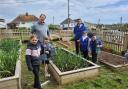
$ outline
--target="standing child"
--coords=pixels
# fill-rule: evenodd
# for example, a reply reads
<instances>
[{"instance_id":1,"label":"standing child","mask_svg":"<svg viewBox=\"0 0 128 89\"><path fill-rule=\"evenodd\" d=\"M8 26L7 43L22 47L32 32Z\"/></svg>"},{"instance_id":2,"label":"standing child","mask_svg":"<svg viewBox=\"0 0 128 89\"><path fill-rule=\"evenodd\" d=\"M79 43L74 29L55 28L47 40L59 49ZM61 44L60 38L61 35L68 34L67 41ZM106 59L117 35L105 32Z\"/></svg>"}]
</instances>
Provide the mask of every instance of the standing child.
<instances>
[{"instance_id":1,"label":"standing child","mask_svg":"<svg viewBox=\"0 0 128 89\"><path fill-rule=\"evenodd\" d=\"M96 36L93 34L92 34L90 43L90 47L92 56L92 62L95 63L97 62L97 47L98 49L97 44Z\"/></svg>"},{"instance_id":2,"label":"standing child","mask_svg":"<svg viewBox=\"0 0 128 89\"><path fill-rule=\"evenodd\" d=\"M92 62L95 63L97 62L97 55L100 54L100 49L102 46L102 44L100 40L96 39L96 36L93 34L92 33L90 44L91 51L92 57Z\"/></svg>"},{"instance_id":3,"label":"standing child","mask_svg":"<svg viewBox=\"0 0 128 89\"><path fill-rule=\"evenodd\" d=\"M39 75L40 67L39 69L40 65L40 57L41 47L38 43L38 40L36 36L34 35L33 34L30 38L30 42L27 46L26 53L26 61L28 68L28 70L33 72L34 76L34 88L41 89L40 80L39 79Z\"/></svg>"},{"instance_id":4,"label":"standing child","mask_svg":"<svg viewBox=\"0 0 128 89\"><path fill-rule=\"evenodd\" d=\"M52 46L50 43L48 38L46 38L45 37L43 46L44 48L44 54L43 54L45 58L46 56L46 60L43 62L45 65L45 77L50 77L50 74L48 72L48 68L49 60L51 56L51 52Z\"/></svg>"},{"instance_id":5,"label":"standing child","mask_svg":"<svg viewBox=\"0 0 128 89\"><path fill-rule=\"evenodd\" d=\"M80 42L80 50L82 54L85 59L88 59L88 52L90 40L88 36L87 37L87 33L88 32L84 31L83 30L82 37L77 41Z\"/></svg>"}]
</instances>

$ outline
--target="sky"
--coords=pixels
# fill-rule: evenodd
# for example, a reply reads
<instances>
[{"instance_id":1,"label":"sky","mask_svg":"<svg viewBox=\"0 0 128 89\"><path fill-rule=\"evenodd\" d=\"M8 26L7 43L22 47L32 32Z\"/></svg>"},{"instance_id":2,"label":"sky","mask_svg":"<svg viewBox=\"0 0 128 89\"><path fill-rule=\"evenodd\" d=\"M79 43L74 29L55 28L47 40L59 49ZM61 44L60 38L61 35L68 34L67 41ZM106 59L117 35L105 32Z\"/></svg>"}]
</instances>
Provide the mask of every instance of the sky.
<instances>
[{"instance_id":1,"label":"sky","mask_svg":"<svg viewBox=\"0 0 128 89\"><path fill-rule=\"evenodd\" d=\"M70 18L73 19L82 18L83 21L85 21L93 23L98 23L98 19L100 19L100 23L105 24L115 24L120 22L120 18L122 17L123 19L123 23L128 23L128 0L69 0L70 2ZM53 15L54 17L54 22L55 24L59 24L65 19L68 17L68 0L0 0L0 18L2 18L6 20L6 24L7 23L11 21L17 16L21 14L25 14L27 12L30 14L32 14L38 17L42 13L46 15L47 16L46 21L48 24L52 24L53 22Z\"/></svg>"}]
</instances>

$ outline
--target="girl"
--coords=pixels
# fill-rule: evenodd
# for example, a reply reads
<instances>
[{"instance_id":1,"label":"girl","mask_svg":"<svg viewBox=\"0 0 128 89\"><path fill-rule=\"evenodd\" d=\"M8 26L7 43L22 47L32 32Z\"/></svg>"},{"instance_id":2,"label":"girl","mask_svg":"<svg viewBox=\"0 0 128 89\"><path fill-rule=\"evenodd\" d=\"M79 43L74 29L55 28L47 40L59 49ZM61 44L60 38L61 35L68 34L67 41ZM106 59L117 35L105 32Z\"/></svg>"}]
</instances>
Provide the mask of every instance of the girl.
<instances>
[{"instance_id":1,"label":"girl","mask_svg":"<svg viewBox=\"0 0 128 89\"><path fill-rule=\"evenodd\" d=\"M39 79L39 75L40 67L39 69L40 65L40 53L42 49L41 48L40 43L39 45L38 40L36 36L34 35L33 34L30 38L30 41L27 46L26 53L26 61L28 68L28 70L33 72L34 76L34 88L41 89L40 81Z\"/></svg>"}]
</instances>

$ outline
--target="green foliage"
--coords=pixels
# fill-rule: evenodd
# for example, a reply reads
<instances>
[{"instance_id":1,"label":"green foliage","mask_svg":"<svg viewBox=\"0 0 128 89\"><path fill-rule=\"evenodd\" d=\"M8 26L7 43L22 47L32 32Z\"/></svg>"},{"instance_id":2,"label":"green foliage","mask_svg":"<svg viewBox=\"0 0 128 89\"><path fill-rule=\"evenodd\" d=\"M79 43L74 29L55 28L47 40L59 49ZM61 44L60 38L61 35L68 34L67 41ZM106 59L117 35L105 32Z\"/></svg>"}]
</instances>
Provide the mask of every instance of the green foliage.
<instances>
[{"instance_id":1,"label":"green foliage","mask_svg":"<svg viewBox=\"0 0 128 89\"><path fill-rule=\"evenodd\" d=\"M49 27L50 30L60 30L60 28L56 25L54 25L50 24Z\"/></svg>"},{"instance_id":2,"label":"green foliage","mask_svg":"<svg viewBox=\"0 0 128 89\"><path fill-rule=\"evenodd\" d=\"M18 41L16 41L7 39L5 40L1 40L0 43L0 77L4 77L11 76L14 74L15 70L15 68L16 62L18 58L18 50L20 46Z\"/></svg>"},{"instance_id":3,"label":"green foliage","mask_svg":"<svg viewBox=\"0 0 128 89\"><path fill-rule=\"evenodd\" d=\"M62 49L57 48L59 49L57 49L57 54L54 58L54 62L55 64L62 72L67 71L74 70L87 67L90 65L89 63L85 61L81 58L79 56L73 55L73 54L66 51Z\"/></svg>"}]
</instances>

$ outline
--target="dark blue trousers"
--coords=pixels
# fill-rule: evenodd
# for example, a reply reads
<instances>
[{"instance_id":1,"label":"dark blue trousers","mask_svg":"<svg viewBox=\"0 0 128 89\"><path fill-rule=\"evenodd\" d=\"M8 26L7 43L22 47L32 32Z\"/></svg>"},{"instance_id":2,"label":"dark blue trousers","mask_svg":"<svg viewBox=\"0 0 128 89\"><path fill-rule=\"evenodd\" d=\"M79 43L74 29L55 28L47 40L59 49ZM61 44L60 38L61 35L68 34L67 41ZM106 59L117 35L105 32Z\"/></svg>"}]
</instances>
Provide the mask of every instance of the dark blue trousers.
<instances>
[{"instance_id":1,"label":"dark blue trousers","mask_svg":"<svg viewBox=\"0 0 128 89\"><path fill-rule=\"evenodd\" d=\"M37 65L33 65L33 69L34 79L34 88L41 89L41 87L39 77L39 72L40 68L39 67L41 66Z\"/></svg>"}]
</instances>

